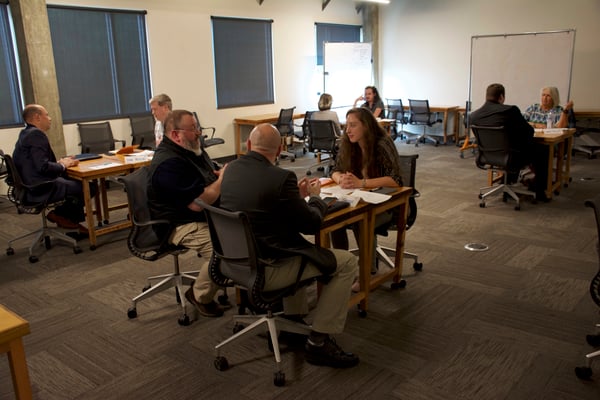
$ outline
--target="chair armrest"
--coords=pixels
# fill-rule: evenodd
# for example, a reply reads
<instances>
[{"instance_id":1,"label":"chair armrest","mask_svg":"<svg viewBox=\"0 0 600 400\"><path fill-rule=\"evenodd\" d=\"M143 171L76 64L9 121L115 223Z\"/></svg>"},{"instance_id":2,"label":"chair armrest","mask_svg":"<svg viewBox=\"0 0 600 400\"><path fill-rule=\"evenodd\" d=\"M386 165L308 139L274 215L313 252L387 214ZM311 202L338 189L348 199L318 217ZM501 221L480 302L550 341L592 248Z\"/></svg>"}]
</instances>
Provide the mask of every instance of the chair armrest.
<instances>
[{"instance_id":1,"label":"chair armrest","mask_svg":"<svg viewBox=\"0 0 600 400\"><path fill-rule=\"evenodd\" d=\"M204 131L210 131L210 138L214 138L213 137L215 133L216 129L215 127L201 127L202 132L204 137L207 138L208 138L208 135L204 133L206 132Z\"/></svg>"}]
</instances>

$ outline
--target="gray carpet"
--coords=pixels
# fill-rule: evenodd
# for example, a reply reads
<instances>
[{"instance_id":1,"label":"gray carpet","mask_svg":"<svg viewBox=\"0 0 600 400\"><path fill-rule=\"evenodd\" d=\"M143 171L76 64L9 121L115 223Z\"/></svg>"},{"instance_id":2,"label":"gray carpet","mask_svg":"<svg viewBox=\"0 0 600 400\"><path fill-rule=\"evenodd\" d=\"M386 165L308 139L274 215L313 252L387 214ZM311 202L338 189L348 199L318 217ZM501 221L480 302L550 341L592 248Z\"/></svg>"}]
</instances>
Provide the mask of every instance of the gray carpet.
<instances>
[{"instance_id":1,"label":"gray carpet","mask_svg":"<svg viewBox=\"0 0 600 400\"><path fill-rule=\"evenodd\" d=\"M75 255L69 247L57 246L43 254L37 264L28 263L27 243L16 243L14 256L0 255L0 302L30 321L32 332L24 341L35 399L288 399L311 398L344 399L600 399L600 362L596 363L595 381L579 382L572 369L584 363L583 355L591 350L584 340L600 319L588 292L589 282L598 269L597 240L592 211L582 205L584 200L600 192L600 161L576 154L572 163L572 183L549 203L533 204L526 198L519 212L499 197L490 200L486 208L479 208L478 188L486 184L486 173L476 168L471 152L461 159L456 146L408 145L397 143L402 154L418 153L417 187L421 193L417 220L406 236L407 250L418 253L424 271L415 273L408 259L404 267L407 288L392 291L387 283L372 293L366 319L350 308L345 332L337 337L339 344L361 356L360 365L347 371L306 364L300 351L283 351L287 385L281 389L272 385L273 359L264 338L256 335L224 349L232 369L222 373L213 367L214 345L231 334L233 308L221 319L201 319L184 328L176 323L180 313L171 290L138 305L138 319L128 320L126 313L131 298L144 286L146 276L167 272L172 268L169 257L151 264L129 255L125 242L127 231L101 237L95 252L82 240L83 253ZM4 198L0 202L0 240L5 241L40 224L38 216L19 215ZM0 400L14 398L7 362L0 362ZM294 169L301 177L315 158L310 153L292 162L283 159L280 166ZM182 269L194 269L197 257L189 253L182 256ZM468 252L463 245L474 242L490 246L486 252ZM110 198L125 198L120 188L113 185ZM379 242L390 245L395 239L393 233Z\"/></svg>"}]
</instances>

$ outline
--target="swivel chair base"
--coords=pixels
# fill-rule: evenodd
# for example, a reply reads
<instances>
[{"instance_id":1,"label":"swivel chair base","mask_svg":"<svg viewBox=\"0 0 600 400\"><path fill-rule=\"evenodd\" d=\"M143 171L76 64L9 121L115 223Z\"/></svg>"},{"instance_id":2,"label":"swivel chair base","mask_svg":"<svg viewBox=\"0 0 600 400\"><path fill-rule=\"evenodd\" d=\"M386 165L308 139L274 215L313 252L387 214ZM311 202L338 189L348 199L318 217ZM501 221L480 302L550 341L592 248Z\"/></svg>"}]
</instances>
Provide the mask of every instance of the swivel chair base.
<instances>
[{"instance_id":1,"label":"swivel chair base","mask_svg":"<svg viewBox=\"0 0 600 400\"><path fill-rule=\"evenodd\" d=\"M536 198L535 193L525 189L517 188L505 183L500 184L495 186L490 186L484 187L480 189L479 199L481 200L479 204L481 208L486 208L486 198L496 194L502 194L503 198L503 201L507 201L509 197L516 201L515 210L520 210L520 199L517 193L519 194L532 196L535 202ZM506 173L505 178L506 180Z\"/></svg>"},{"instance_id":2,"label":"swivel chair base","mask_svg":"<svg viewBox=\"0 0 600 400\"><path fill-rule=\"evenodd\" d=\"M282 313L275 313L268 311L267 315L233 315L234 322L233 335L215 346L215 359L214 364L216 369L223 371L227 370L229 366L228 360L223 356L221 356L221 348L226 345L243 337L264 324L267 324L269 335L271 342L276 364L274 375L274 386L285 386L285 375L281 367L282 364L278 338L278 330L300 334L308 335L312 329L310 325L303 324L281 317ZM247 322L250 325L244 327Z\"/></svg>"},{"instance_id":3,"label":"swivel chair base","mask_svg":"<svg viewBox=\"0 0 600 400\"><path fill-rule=\"evenodd\" d=\"M47 227L46 211L45 210L40 213L42 220L42 228L37 230L12 239L8 242L8 246L6 250L6 255L14 255L15 252L13 247L13 243L20 240L32 236L36 237L29 247L29 263L37 263L40 259L34 254L34 250L43 243L46 249L49 250L52 246L53 242L60 242L72 246L74 254L78 254L82 252L81 248L77 244L77 240L67 235L56 228Z\"/></svg>"},{"instance_id":4,"label":"swivel chair base","mask_svg":"<svg viewBox=\"0 0 600 400\"><path fill-rule=\"evenodd\" d=\"M178 319L179 324L185 326L190 325L192 321L187 313L186 302L184 299L184 285L190 285L194 283L196 276L191 274L196 274L200 271L180 272L179 265L178 254L173 254L174 260L174 269L173 273L152 276L147 278L148 284L143 288L141 293L132 299L132 306L128 310L127 314L130 319L137 318L137 303L149 298L172 287L176 287L176 298L182 309L182 316ZM152 286L152 281L160 281L156 284Z\"/></svg>"}]
</instances>

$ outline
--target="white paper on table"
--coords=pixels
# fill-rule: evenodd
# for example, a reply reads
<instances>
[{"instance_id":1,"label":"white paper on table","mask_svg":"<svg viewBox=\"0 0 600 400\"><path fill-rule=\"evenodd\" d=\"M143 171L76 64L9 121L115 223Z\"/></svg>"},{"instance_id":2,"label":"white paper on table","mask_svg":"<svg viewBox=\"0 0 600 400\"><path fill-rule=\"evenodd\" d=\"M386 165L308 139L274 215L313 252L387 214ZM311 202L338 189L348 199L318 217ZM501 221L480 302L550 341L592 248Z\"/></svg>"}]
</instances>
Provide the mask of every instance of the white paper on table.
<instances>
[{"instance_id":1,"label":"white paper on table","mask_svg":"<svg viewBox=\"0 0 600 400\"><path fill-rule=\"evenodd\" d=\"M360 198L364 201L371 204L379 204L384 202L390 199L392 197L389 195L363 190L357 189L352 192L351 196Z\"/></svg>"},{"instance_id":2,"label":"white paper on table","mask_svg":"<svg viewBox=\"0 0 600 400\"><path fill-rule=\"evenodd\" d=\"M113 162L107 162L107 163L91 166L90 165L89 169L94 170L98 170L102 169L109 168L122 165L121 163Z\"/></svg>"}]
</instances>

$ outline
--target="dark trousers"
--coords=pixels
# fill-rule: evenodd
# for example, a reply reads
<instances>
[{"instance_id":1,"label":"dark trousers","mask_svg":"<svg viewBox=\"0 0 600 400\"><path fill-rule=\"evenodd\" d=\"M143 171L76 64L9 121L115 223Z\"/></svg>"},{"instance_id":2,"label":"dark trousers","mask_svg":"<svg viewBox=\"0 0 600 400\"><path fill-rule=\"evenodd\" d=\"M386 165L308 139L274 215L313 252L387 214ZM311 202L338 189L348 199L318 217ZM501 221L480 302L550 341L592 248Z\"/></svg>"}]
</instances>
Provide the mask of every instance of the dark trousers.
<instances>
[{"instance_id":1,"label":"dark trousers","mask_svg":"<svg viewBox=\"0 0 600 400\"><path fill-rule=\"evenodd\" d=\"M56 181L55 189L49 198L49 203L65 200L62 204L56 207L54 211L56 214L66 218L76 223L81 222L85 220L84 203L82 183L79 181L59 177ZM97 184L90 184L90 192L92 198L97 194Z\"/></svg>"}]
</instances>

